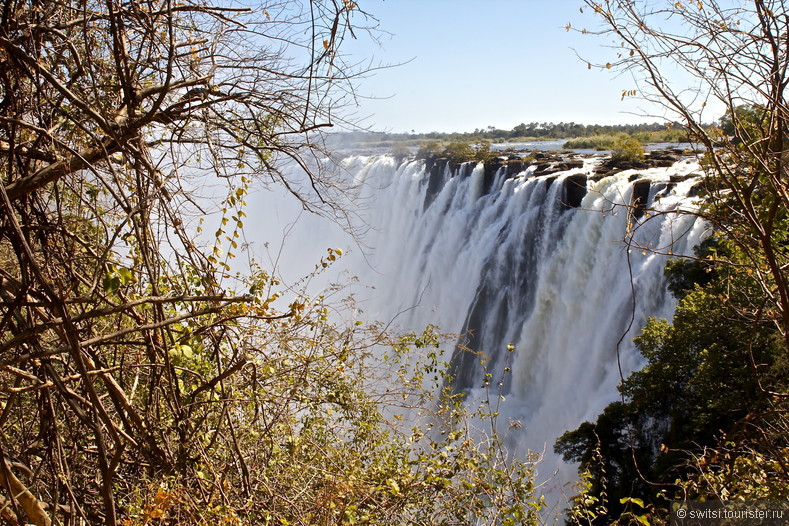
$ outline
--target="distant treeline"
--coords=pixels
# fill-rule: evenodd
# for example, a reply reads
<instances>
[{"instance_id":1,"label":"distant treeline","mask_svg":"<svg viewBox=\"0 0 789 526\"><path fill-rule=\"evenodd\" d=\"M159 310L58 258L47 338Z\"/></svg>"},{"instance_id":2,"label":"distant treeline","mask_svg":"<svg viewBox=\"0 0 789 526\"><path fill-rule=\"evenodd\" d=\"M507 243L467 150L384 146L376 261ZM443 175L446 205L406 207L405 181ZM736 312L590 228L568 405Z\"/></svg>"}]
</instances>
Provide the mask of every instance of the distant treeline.
<instances>
[{"instance_id":1,"label":"distant treeline","mask_svg":"<svg viewBox=\"0 0 789 526\"><path fill-rule=\"evenodd\" d=\"M575 123L541 123L533 122L528 124L522 123L509 130L500 129L490 126L484 129L476 129L472 132L463 132L446 133L440 132L414 133L354 132L341 134L343 139L351 142L385 147L403 143L416 145L429 141L451 142L460 141L472 143L481 141L500 142L518 142L534 140L548 140L575 139L605 135L612 136L624 134L637 137L643 142L651 142L648 137L654 137L654 142L681 142L685 134L681 126L663 123L607 125L587 125Z\"/></svg>"},{"instance_id":2,"label":"distant treeline","mask_svg":"<svg viewBox=\"0 0 789 526\"><path fill-rule=\"evenodd\" d=\"M672 127L662 123L623 125L585 125L572 122L568 123L541 123L533 122L528 124L522 123L510 130L506 130L489 127L485 129L477 129L473 132L466 134L457 134L464 136L479 137L483 139L507 141L522 138L556 139L577 138L598 135L624 133L630 135L641 133L660 132Z\"/></svg>"}]
</instances>

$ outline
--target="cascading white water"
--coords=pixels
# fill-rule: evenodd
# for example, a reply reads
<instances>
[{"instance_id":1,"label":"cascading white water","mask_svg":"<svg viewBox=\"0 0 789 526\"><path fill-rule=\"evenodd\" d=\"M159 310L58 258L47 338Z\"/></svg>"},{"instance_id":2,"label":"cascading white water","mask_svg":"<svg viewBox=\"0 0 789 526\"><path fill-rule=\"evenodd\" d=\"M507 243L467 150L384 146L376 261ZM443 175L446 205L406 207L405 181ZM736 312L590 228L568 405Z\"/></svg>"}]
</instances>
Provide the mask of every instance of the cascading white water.
<instances>
[{"instance_id":1,"label":"cascading white water","mask_svg":"<svg viewBox=\"0 0 789 526\"><path fill-rule=\"evenodd\" d=\"M695 208L689 193L695 181L686 177L699 167L695 162L679 162L672 167L623 172L595 181L592 174L599 159L586 159L582 167L546 176L533 176L531 169L508 178L506 168L486 176L483 166L463 165L455 173L446 168L428 171L419 160L399 164L390 156L347 158L344 168L353 179L356 203L362 205L357 226L369 227L362 239L366 248L354 247L347 237L337 239L338 230L307 217L296 236L303 246L352 248L344 263L362 286L355 289L356 300L369 320L392 321L399 327L415 331L435 323L442 331L462 334L462 341L480 355L458 350L452 358L457 390L467 391L469 404L482 399L483 372L479 357L484 354L495 385L501 377L506 401L500 408L501 422L521 422L507 430L508 445L518 453L546 452L538 471L550 484L542 489L559 495L562 484L575 479L575 467L563 465L551 450L556 437L585 421L594 419L606 405L617 398L621 371L625 376L643 363L631 340L651 315L670 318L676 303L665 288L663 269L669 253L688 254L704 233L704 223L681 211ZM634 180L649 181L648 213L636 219L632 211ZM569 188L579 183L587 187L576 209L568 207ZM504 373L506 358L511 361L511 372ZM625 243L631 231L634 243Z\"/></svg>"},{"instance_id":2,"label":"cascading white water","mask_svg":"<svg viewBox=\"0 0 789 526\"><path fill-rule=\"evenodd\" d=\"M374 287L360 300L370 318L386 320L396 316L397 325L416 330L432 322L445 331L467 334L468 347L485 355L494 379L503 378L506 401L501 410L503 422L518 421L521 425L508 431L510 447L547 453L541 471L550 475L556 468L565 472L554 480L557 485L574 478L574 468L561 465L551 451L556 437L597 416L616 397L621 370L626 375L643 363L631 340L650 316L670 317L676 304L665 288L663 269L668 253L688 254L703 234L705 224L680 211L694 208L688 193L695 180L676 181L699 167L687 161L668 168L623 172L597 181L587 180L587 193L576 210L566 207L568 183L592 172L596 159L587 160L584 167L538 178L528 171L507 179L504 167L486 182L483 166L464 165L454 174L447 168L430 175L420 161L398 165L392 157L373 158L357 157L346 160L346 168L354 177L361 200L367 204L363 218L372 227L365 239L369 247L366 260L352 264L361 282ZM468 391L470 401L479 397L484 375L478 355L457 350L453 359L458 389ZM635 178L651 181L647 215L636 219L631 210ZM508 343L514 344L510 378L503 372ZM624 243L632 231L634 244Z\"/></svg>"}]
</instances>

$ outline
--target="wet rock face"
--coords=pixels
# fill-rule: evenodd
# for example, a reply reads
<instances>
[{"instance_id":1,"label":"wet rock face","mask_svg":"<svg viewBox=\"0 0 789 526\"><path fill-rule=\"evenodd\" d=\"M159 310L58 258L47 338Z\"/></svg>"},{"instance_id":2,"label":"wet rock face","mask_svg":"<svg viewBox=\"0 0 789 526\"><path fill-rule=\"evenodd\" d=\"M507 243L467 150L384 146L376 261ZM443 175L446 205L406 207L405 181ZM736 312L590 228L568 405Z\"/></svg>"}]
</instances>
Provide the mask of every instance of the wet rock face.
<instances>
[{"instance_id":1,"label":"wet rock face","mask_svg":"<svg viewBox=\"0 0 789 526\"><path fill-rule=\"evenodd\" d=\"M570 170L583 168L587 159L599 156L601 154L576 154L568 151L534 152L519 152L509 151L485 161L484 166L482 195L490 193L497 174L502 168L507 178L518 177L528 170L528 175L532 177L547 177L551 184L557 175ZM669 167L686 156L687 152L674 149L648 151L643 161L612 163L610 159L596 165L593 172L588 174L574 174L564 181L563 202L564 209L577 208L586 194L587 180L598 181L603 178L627 170L642 170L659 167ZM427 184L428 186L424 206L428 207L443 185L445 169L449 166L451 177L468 177L471 173L474 162L470 165L453 163L444 157L426 159ZM649 192L649 182L636 183L641 174L635 174L629 178L634 184L634 195L638 198L643 197L643 201L633 202L635 219L642 217ZM677 183L689 177L685 175L671 175L670 183Z\"/></svg>"},{"instance_id":2,"label":"wet rock face","mask_svg":"<svg viewBox=\"0 0 789 526\"><path fill-rule=\"evenodd\" d=\"M587 176L584 174L579 174L577 175L571 175L563 180L564 186L564 196L563 205L565 209L580 208L581 203L587 192Z\"/></svg>"},{"instance_id":3,"label":"wet rock face","mask_svg":"<svg viewBox=\"0 0 789 526\"><path fill-rule=\"evenodd\" d=\"M443 178L442 173L446 162L442 163L434 161L427 165L426 166L426 171L429 175L428 180L428 187L425 195L425 199L423 205L423 209L427 209L438 194L443 184Z\"/></svg>"},{"instance_id":4,"label":"wet rock face","mask_svg":"<svg viewBox=\"0 0 789 526\"><path fill-rule=\"evenodd\" d=\"M538 163L537 167L532 175L539 176L549 175L566 171L577 168L582 168L584 164L582 159L574 159L558 162Z\"/></svg>"},{"instance_id":5,"label":"wet rock face","mask_svg":"<svg viewBox=\"0 0 789 526\"><path fill-rule=\"evenodd\" d=\"M631 196L631 212L634 219L640 219L644 215L648 200L651 186L651 181L645 179L643 180L638 180L633 183L633 188Z\"/></svg>"},{"instance_id":6,"label":"wet rock face","mask_svg":"<svg viewBox=\"0 0 789 526\"><path fill-rule=\"evenodd\" d=\"M529 166L525 166L523 160L518 159L516 160L512 159L507 162L507 175L508 177L516 175L520 173L525 170Z\"/></svg>"},{"instance_id":7,"label":"wet rock face","mask_svg":"<svg viewBox=\"0 0 789 526\"><path fill-rule=\"evenodd\" d=\"M637 169L641 170L651 168L669 167L683 158L684 152L674 149L666 149L647 152L643 161L637 162L625 162L613 163L609 160L598 165L592 177L595 180L618 173L625 170Z\"/></svg>"}]
</instances>

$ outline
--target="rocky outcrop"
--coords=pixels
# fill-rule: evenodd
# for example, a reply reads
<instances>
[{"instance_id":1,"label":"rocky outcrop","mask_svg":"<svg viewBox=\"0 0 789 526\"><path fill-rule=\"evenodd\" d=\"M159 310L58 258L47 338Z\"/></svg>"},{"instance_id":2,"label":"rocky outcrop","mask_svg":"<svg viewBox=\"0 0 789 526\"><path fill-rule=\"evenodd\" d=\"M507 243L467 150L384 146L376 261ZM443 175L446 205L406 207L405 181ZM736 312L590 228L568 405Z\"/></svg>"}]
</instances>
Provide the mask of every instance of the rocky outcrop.
<instances>
[{"instance_id":1,"label":"rocky outcrop","mask_svg":"<svg viewBox=\"0 0 789 526\"><path fill-rule=\"evenodd\" d=\"M664 151L654 151L647 154L645 160L653 167L669 167L680 160L681 156L675 153L663 150Z\"/></svg>"},{"instance_id":2,"label":"rocky outcrop","mask_svg":"<svg viewBox=\"0 0 789 526\"><path fill-rule=\"evenodd\" d=\"M576 174L566 177L563 181L563 205L565 210L580 207L581 203L587 192L587 176L584 174Z\"/></svg>"},{"instance_id":3,"label":"rocky outcrop","mask_svg":"<svg viewBox=\"0 0 789 526\"><path fill-rule=\"evenodd\" d=\"M529 167L527 165L523 158L517 158L515 159L509 159L507 163L507 177L511 177L517 175Z\"/></svg>"},{"instance_id":4,"label":"rocky outcrop","mask_svg":"<svg viewBox=\"0 0 789 526\"><path fill-rule=\"evenodd\" d=\"M643 179L634 181L633 185L630 203L630 209L632 217L636 220L640 219L644 215L648 201L651 185L651 181L647 179Z\"/></svg>"},{"instance_id":5,"label":"rocky outcrop","mask_svg":"<svg viewBox=\"0 0 789 526\"><path fill-rule=\"evenodd\" d=\"M423 205L423 209L427 209L433 201L440 191L443 185L443 173L446 165L446 161L442 162L438 160L430 160L429 164L426 163L426 173L428 174L427 183L428 186L426 191Z\"/></svg>"},{"instance_id":6,"label":"rocky outcrop","mask_svg":"<svg viewBox=\"0 0 789 526\"><path fill-rule=\"evenodd\" d=\"M585 160L596 154L579 154L565 151L537 152L526 155L514 152L505 152L486 161L484 165L482 194L485 195L491 192L497 173L503 169L507 178L517 177L529 170L528 175L532 177L547 177L550 185L558 174L571 170L584 168ZM579 207L587 191L587 179L598 181L603 178L625 170L642 169L671 166L686 156L687 152L676 149L666 149L647 152L643 161L611 163L610 159L597 165L592 173L574 174L564 180L562 204L566 210ZM424 205L428 207L443 186L447 164L455 177L469 177L476 163L470 160L468 164L459 165L445 158L435 157L426 160L427 188ZM640 181L641 174L636 173L628 177L634 184L633 218L640 219L644 214L650 188L650 181ZM668 194L676 184L698 174L689 175L671 175L669 183L660 183L661 187L654 190L656 200ZM693 189L698 192L702 187Z\"/></svg>"},{"instance_id":7,"label":"rocky outcrop","mask_svg":"<svg viewBox=\"0 0 789 526\"><path fill-rule=\"evenodd\" d=\"M650 168L667 167L671 166L682 158L684 153L680 150L674 149L669 149L665 150L657 150L646 153L643 161L635 162L620 162L616 163L609 160L599 165L595 171L593 178L597 180L626 170L637 169L641 170Z\"/></svg>"},{"instance_id":8,"label":"rocky outcrop","mask_svg":"<svg viewBox=\"0 0 789 526\"><path fill-rule=\"evenodd\" d=\"M558 162L550 162L546 164L540 163L532 174L536 176L544 176L566 171L577 168L581 168L585 165L582 159L573 159L569 160L562 160Z\"/></svg>"}]
</instances>

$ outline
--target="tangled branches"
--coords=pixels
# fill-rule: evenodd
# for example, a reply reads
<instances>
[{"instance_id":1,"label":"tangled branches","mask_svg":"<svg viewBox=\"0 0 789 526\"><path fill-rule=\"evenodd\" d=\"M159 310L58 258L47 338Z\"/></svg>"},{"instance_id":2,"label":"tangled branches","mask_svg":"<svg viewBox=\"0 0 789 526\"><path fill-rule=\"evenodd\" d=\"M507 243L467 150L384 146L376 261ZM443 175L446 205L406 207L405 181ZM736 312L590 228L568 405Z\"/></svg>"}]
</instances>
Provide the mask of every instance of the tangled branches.
<instances>
[{"instance_id":1,"label":"tangled branches","mask_svg":"<svg viewBox=\"0 0 789 526\"><path fill-rule=\"evenodd\" d=\"M255 365L247 357L252 327L292 319L295 312L276 313L259 296L235 294L220 285L229 265L219 257L218 242L237 243L219 233L213 251L197 246L192 216L203 213L195 192L209 180L221 178L232 192L224 207L240 211L249 182L266 177L284 184L308 208L331 209L332 183L307 160L320 151L313 132L333 124L331 110L351 94L352 71L336 52L359 8L348 2L277 3L252 9L194 0L179 1L6 0L3 4L0 31L0 159L3 167L0 188L0 328L1 453L0 482L9 496L1 516L8 524L21 524L23 515L36 524L118 523L118 496L151 473L184 474L201 462L200 441L231 443L235 440L229 404L207 402L234 398L224 385L228 378ZM283 177L282 162L299 163L307 175L301 186Z\"/></svg>"}]
</instances>

